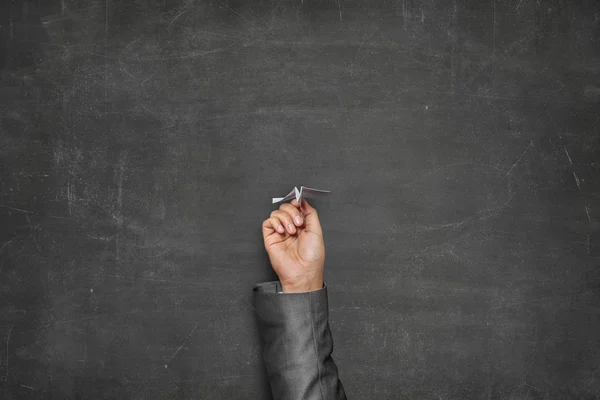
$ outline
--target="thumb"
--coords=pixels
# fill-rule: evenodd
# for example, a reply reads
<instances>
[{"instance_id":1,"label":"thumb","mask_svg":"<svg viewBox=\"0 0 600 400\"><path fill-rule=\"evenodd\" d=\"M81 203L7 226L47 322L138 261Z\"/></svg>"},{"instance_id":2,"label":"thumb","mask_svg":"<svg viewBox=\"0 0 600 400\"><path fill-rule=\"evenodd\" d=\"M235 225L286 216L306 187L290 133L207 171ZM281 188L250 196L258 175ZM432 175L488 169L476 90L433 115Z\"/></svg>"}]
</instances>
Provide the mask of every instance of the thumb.
<instances>
[{"instance_id":1,"label":"thumb","mask_svg":"<svg viewBox=\"0 0 600 400\"><path fill-rule=\"evenodd\" d=\"M304 216L306 228L307 232L313 232L319 235L319 236L323 236L322 230L318 215L317 210L311 206L305 198L301 198L301 206L300 208Z\"/></svg>"}]
</instances>

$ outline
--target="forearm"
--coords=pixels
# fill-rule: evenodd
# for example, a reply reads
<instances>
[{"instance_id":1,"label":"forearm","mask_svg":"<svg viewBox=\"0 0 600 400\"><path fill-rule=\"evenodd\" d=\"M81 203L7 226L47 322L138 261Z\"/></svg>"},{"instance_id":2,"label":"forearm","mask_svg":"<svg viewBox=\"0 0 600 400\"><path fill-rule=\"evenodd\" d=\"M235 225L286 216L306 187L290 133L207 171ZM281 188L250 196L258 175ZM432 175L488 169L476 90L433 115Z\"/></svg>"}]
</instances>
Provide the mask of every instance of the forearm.
<instances>
[{"instance_id":1,"label":"forearm","mask_svg":"<svg viewBox=\"0 0 600 400\"><path fill-rule=\"evenodd\" d=\"M264 347L263 355L274 399L294 399L345 400L346 398L342 384L339 380L337 367L331 356L333 351L333 341L328 321L328 301L326 284L319 290L301 293L279 293L281 289L279 282L268 282L254 286L254 300Z\"/></svg>"}]
</instances>

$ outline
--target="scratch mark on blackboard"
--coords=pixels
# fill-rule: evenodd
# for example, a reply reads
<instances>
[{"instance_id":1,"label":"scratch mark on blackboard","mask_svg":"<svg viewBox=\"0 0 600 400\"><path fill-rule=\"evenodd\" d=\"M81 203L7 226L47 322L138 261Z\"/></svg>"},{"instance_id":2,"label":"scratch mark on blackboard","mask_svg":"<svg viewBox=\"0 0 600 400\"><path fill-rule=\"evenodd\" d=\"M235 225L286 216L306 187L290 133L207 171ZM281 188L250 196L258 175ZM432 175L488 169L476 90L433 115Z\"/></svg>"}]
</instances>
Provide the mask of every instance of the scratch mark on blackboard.
<instances>
[{"instance_id":1,"label":"scratch mark on blackboard","mask_svg":"<svg viewBox=\"0 0 600 400\"><path fill-rule=\"evenodd\" d=\"M2 295L0 293L0 298L1 298L8 304L12 307L14 308L14 305L7 299ZM8 275L4 274L2 274L6 276Z\"/></svg>"},{"instance_id":2,"label":"scratch mark on blackboard","mask_svg":"<svg viewBox=\"0 0 600 400\"><path fill-rule=\"evenodd\" d=\"M425 231L440 230L440 229L451 228L457 228L464 224L466 222L470 221L473 217L471 216L461 221L457 222L440 225L434 226L421 226L420 228Z\"/></svg>"},{"instance_id":3,"label":"scratch mark on blackboard","mask_svg":"<svg viewBox=\"0 0 600 400\"><path fill-rule=\"evenodd\" d=\"M533 144L531 141L530 143L526 148L525 150L519 158L512 166L505 175L504 177L506 178L512 171L522 159L525 155L529 149L529 148L533 146Z\"/></svg>"},{"instance_id":4,"label":"scratch mark on blackboard","mask_svg":"<svg viewBox=\"0 0 600 400\"><path fill-rule=\"evenodd\" d=\"M87 358L87 343L84 343L84 356L83 360L78 360L79 362L83 362L82 371L83 372L85 370Z\"/></svg>"},{"instance_id":5,"label":"scratch mark on blackboard","mask_svg":"<svg viewBox=\"0 0 600 400\"><path fill-rule=\"evenodd\" d=\"M496 32L495 28L496 24L496 2L497 1L493 0L493 43L492 60L491 64L492 80L493 83L493 71L495 59L496 43Z\"/></svg>"},{"instance_id":6,"label":"scratch mark on blackboard","mask_svg":"<svg viewBox=\"0 0 600 400\"><path fill-rule=\"evenodd\" d=\"M503 203L494 207L488 207L484 209L476 211L474 214L462 220L457 222L434 226L421 226L418 228L422 231L432 231L439 230L447 228L458 228L467 222L471 221L476 219L480 221L485 220L493 216L497 212L499 212L506 208L513 198L516 192L513 192L509 198Z\"/></svg>"},{"instance_id":7,"label":"scratch mark on blackboard","mask_svg":"<svg viewBox=\"0 0 600 400\"><path fill-rule=\"evenodd\" d=\"M74 322L80 322L82 321L100 317L102 315L92 315L94 316L83 317L78 319L64 320L60 321L56 321L45 326L43 327L46 328L51 327L55 325L66 324Z\"/></svg>"},{"instance_id":8,"label":"scratch mark on blackboard","mask_svg":"<svg viewBox=\"0 0 600 400\"><path fill-rule=\"evenodd\" d=\"M450 250L447 252L457 259L462 262L464 262L462 258L457 255L451 250Z\"/></svg>"},{"instance_id":9,"label":"scratch mark on blackboard","mask_svg":"<svg viewBox=\"0 0 600 400\"><path fill-rule=\"evenodd\" d=\"M123 151L119 164L119 172L117 188L117 207L116 211L117 215L117 230L115 236L115 255L116 261L120 261L119 250L119 235L123 220L122 211L123 180L123 176L125 167L125 161L126 155Z\"/></svg>"},{"instance_id":10,"label":"scratch mark on blackboard","mask_svg":"<svg viewBox=\"0 0 600 400\"><path fill-rule=\"evenodd\" d=\"M580 180L576 174L575 171L572 171L573 176L579 191L581 192ZM590 214L589 209L587 205L584 206L584 207L587 217L589 223L593 222L592 221ZM565 146L563 146L564 151L568 158L570 164L573 166L573 163L571 158ZM589 239L589 235L588 238L588 253L590 253Z\"/></svg>"},{"instance_id":11,"label":"scratch mark on blackboard","mask_svg":"<svg viewBox=\"0 0 600 400\"><path fill-rule=\"evenodd\" d=\"M577 185L578 189L581 190L580 183L580 181L575 172L573 170L573 175Z\"/></svg>"},{"instance_id":12,"label":"scratch mark on blackboard","mask_svg":"<svg viewBox=\"0 0 600 400\"><path fill-rule=\"evenodd\" d=\"M26 385L21 384L20 386L31 390L34 390L34 388Z\"/></svg>"},{"instance_id":13,"label":"scratch mark on blackboard","mask_svg":"<svg viewBox=\"0 0 600 400\"><path fill-rule=\"evenodd\" d=\"M145 281L163 283L183 284L186 285L202 286L206 287L210 285L202 282L188 281L176 280L158 279L135 277L136 278L117 275L105 275L107 277L124 280L137 281Z\"/></svg>"},{"instance_id":14,"label":"scratch mark on blackboard","mask_svg":"<svg viewBox=\"0 0 600 400\"><path fill-rule=\"evenodd\" d=\"M30 219L28 215L26 213L25 217L29 225L31 230L31 234L30 236L32 239L38 252L41 252L41 247L39 243L36 238L36 231L38 230L39 226L39 224L34 227L32 224Z\"/></svg>"},{"instance_id":15,"label":"scratch mark on blackboard","mask_svg":"<svg viewBox=\"0 0 600 400\"><path fill-rule=\"evenodd\" d=\"M339 13L340 21L342 21L343 23L342 12L341 7L340 0L337 0L337 2Z\"/></svg>"},{"instance_id":16,"label":"scratch mark on blackboard","mask_svg":"<svg viewBox=\"0 0 600 400\"><path fill-rule=\"evenodd\" d=\"M151 256L148 257L152 258L156 258L161 256L164 255L172 250L172 248L168 248L166 251L162 252L159 254Z\"/></svg>"},{"instance_id":17,"label":"scratch mark on blackboard","mask_svg":"<svg viewBox=\"0 0 600 400\"><path fill-rule=\"evenodd\" d=\"M121 159L119 165L118 191L117 202L117 208L118 206L117 212L118 210L119 214L122 207L123 177L125 161L125 153L123 152L121 156Z\"/></svg>"},{"instance_id":18,"label":"scratch mark on blackboard","mask_svg":"<svg viewBox=\"0 0 600 400\"><path fill-rule=\"evenodd\" d=\"M591 255L591 242L590 235L588 232L587 237L587 251L588 255ZM589 215L588 218L589 220Z\"/></svg>"},{"instance_id":19,"label":"scratch mark on blackboard","mask_svg":"<svg viewBox=\"0 0 600 400\"><path fill-rule=\"evenodd\" d=\"M165 369L171 361L181 349L189 339L191 336L195 331L198 325L198 323L196 323L196 324L192 330L188 335L184 341L179 347L173 354L166 364L165 365Z\"/></svg>"},{"instance_id":20,"label":"scratch mark on blackboard","mask_svg":"<svg viewBox=\"0 0 600 400\"><path fill-rule=\"evenodd\" d=\"M171 22L168 26L167 30L170 30L171 25L181 16L187 12L191 10L191 8L186 10L185 10L176 16Z\"/></svg>"},{"instance_id":21,"label":"scratch mark on blackboard","mask_svg":"<svg viewBox=\"0 0 600 400\"><path fill-rule=\"evenodd\" d=\"M244 297L244 301L249 305L251 309L257 312L258 312L258 311L250 301L251 300L247 300L249 299Z\"/></svg>"},{"instance_id":22,"label":"scratch mark on blackboard","mask_svg":"<svg viewBox=\"0 0 600 400\"><path fill-rule=\"evenodd\" d=\"M108 56L108 0L105 0L105 43L105 47L104 49L106 62L105 63L105 77L104 93L105 95L104 108L105 116L107 111L108 94L107 96L108 84L108 60L107 62ZM104 129L104 133L106 137L107 125L107 119L105 117Z\"/></svg>"},{"instance_id":23,"label":"scratch mark on blackboard","mask_svg":"<svg viewBox=\"0 0 600 400\"><path fill-rule=\"evenodd\" d=\"M485 214L477 219L481 220L484 220L493 216L495 211L501 211L505 208L506 208L513 198L515 196L516 192L512 192L509 198L503 203L495 207L489 207L480 211L476 212L476 215Z\"/></svg>"},{"instance_id":24,"label":"scratch mark on blackboard","mask_svg":"<svg viewBox=\"0 0 600 400\"><path fill-rule=\"evenodd\" d=\"M29 211L21 209L8 206L2 205L0 205L0 207L16 211L24 213L34 213L31 211Z\"/></svg>"},{"instance_id":25,"label":"scratch mark on blackboard","mask_svg":"<svg viewBox=\"0 0 600 400\"><path fill-rule=\"evenodd\" d=\"M348 133L352 133L351 132L348 119L346 108L342 102L341 97L338 95L337 95L340 105L344 113L347 130Z\"/></svg>"},{"instance_id":26,"label":"scratch mark on blackboard","mask_svg":"<svg viewBox=\"0 0 600 400\"><path fill-rule=\"evenodd\" d=\"M586 204L585 209L588 219L588 220L591 224L592 221L590 215L589 210L587 206ZM588 238L589 240L589 237Z\"/></svg>"},{"instance_id":27,"label":"scratch mark on blackboard","mask_svg":"<svg viewBox=\"0 0 600 400\"><path fill-rule=\"evenodd\" d=\"M221 4L243 19L247 22L249 23L258 30L263 33L267 33L264 31L253 23L253 22L249 20L241 14L239 13L228 5L219 0L220 5Z\"/></svg>"},{"instance_id":28,"label":"scratch mark on blackboard","mask_svg":"<svg viewBox=\"0 0 600 400\"><path fill-rule=\"evenodd\" d=\"M403 27L406 33L407 29L407 21L408 17L407 16L405 0L403 0L402 4L402 8L403 22L404 22Z\"/></svg>"},{"instance_id":29,"label":"scratch mark on blackboard","mask_svg":"<svg viewBox=\"0 0 600 400\"><path fill-rule=\"evenodd\" d=\"M6 360L6 366L5 381L9 380L8 379L9 367L9 341L13 326L11 326L8 333L6 341L6 353L7 351Z\"/></svg>"},{"instance_id":30,"label":"scratch mark on blackboard","mask_svg":"<svg viewBox=\"0 0 600 400\"><path fill-rule=\"evenodd\" d=\"M525 386L527 386L539 392L540 392L540 389L539 389L534 386L527 383L525 383Z\"/></svg>"},{"instance_id":31,"label":"scratch mark on blackboard","mask_svg":"<svg viewBox=\"0 0 600 400\"><path fill-rule=\"evenodd\" d=\"M600 368L598 368L592 373L592 377L584 389L585 389L584 395L588 395L587 394L590 390L591 389L590 386L595 380L596 379L594 375L600 370Z\"/></svg>"},{"instance_id":32,"label":"scratch mark on blackboard","mask_svg":"<svg viewBox=\"0 0 600 400\"><path fill-rule=\"evenodd\" d=\"M72 216L73 193L72 192L72 184L71 177L69 177L67 184L67 203L68 207L69 215Z\"/></svg>"},{"instance_id":33,"label":"scratch mark on blackboard","mask_svg":"<svg viewBox=\"0 0 600 400\"><path fill-rule=\"evenodd\" d=\"M1 248L0 246L0 254L2 250L12 242L13 242L14 239L12 239L3 244Z\"/></svg>"},{"instance_id":34,"label":"scratch mark on blackboard","mask_svg":"<svg viewBox=\"0 0 600 400\"><path fill-rule=\"evenodd\" d=\"M516 8L515 7L515 11L517 11L521 5L523 0L520 0L520 1Z\"/></svg>"},{"instance_id":35,"label":"scratch mark on blackboard","mask_svg":"<svg viewBox=\"0 0 600 400\"><path fill-rule=\"evenodd\" d=\"M46 217L56 219L69 220L73 220L72 218L68 218L64 217L54 216L49 215Z\"/></svg>"},{"instance_id":36,"label":"scratch mark on blackboard","mask_svg":"<svg viewBox=\"0 0 600 400\"><path fill-rule=\"evenodd\" d=\"M453 20L452 24L453 28L452 33L452 44L450 61L451 63L451 91L454 95L454 83L456 79L455 69L454 64L455 52L457 33L457 20L458 8L455 0L453 3Z\"/></svg>"},{"instance_id":37,"label":"scratch mark on blackboard","mask_svg":"<svg viewBox=\"0 0 600 400\"><path fill-rule=\"evenodd\" d=\"M121 66L120 69L123 72L130 76L133 80L137 82L137 80L126 68ZM119 61L120 63L120 60Z\"/></svg>"},{"instance_id":38,"label":"scratch mark on blackboard","mask_svg":"<svg viewBox=\"0 0 600 400\"><path fill-rule=\"evenodd\" d=\"M232 375L220 376L208 377L205 379L214 380L221 380L234 379L246 377L254 377L254 375L246 374L244 375Z\"/></svg>"},{"instance_id":39,"label":"scratch mark on blackboard","mask_svg":"<svg viewBox=\"0 0 600 400\"><path fill-rule=\"evenodd\" d=\"M137 38L133 40L121 51L121 54L125 54L125 53L130 47L141 39L142 38Z\"/></svg>"},{"instance_id":40,"label":"scratch mark on blackboard","mask_svg":"<svg viewBox=\"0 0 600 400\"><path fill-rule=\"evenodd\" d=\"M206 51L194 52L190 52L186 54L180 55L173 55L162 57L144 58L140 58L130 59L127 61L136 62L143 62L164 60L185 59L197 57L219 52L222 52L234 46L236 43L224 47ZM139 85L142 85L151 78L154 76L152 76L145 80Z\"/></svg>"},{"instance_id":41,"label":"scratch mark on blackboard","mask_svg":"<svg viewBox=\"0 0 600 400\"><path fill-rule=\"evenodd\" d=\"M106 242L108 242L112 240L112 236L96 236L88 234L87 237L91 239L98 240Z\"/></svg>"},{"instance_id":42,"label":"scratch mark on blackboard","mask_svg":"<svg viewBox=\"0 0 600 400\"><path fill-rule=\"evenodd\" d=\"M566 148L566 147L563 146L565 152L571 165L573 165L571 158Z\"/></svg>"}]
</instances>

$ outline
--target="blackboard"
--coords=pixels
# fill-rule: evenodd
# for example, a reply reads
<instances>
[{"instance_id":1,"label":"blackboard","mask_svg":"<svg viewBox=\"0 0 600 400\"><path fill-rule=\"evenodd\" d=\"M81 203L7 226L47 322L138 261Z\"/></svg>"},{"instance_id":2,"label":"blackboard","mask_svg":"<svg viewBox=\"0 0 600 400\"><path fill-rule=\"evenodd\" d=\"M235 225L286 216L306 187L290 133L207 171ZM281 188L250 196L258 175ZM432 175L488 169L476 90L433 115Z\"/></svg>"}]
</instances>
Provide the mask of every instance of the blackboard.
<instances>
[{"instance_id":1,"label":"blackboard","mask_svg":"<svg viewBox=\"0 0 600 400\"><path fill-rule=\"evenodd\" d=\"M314 200L324 228L334 354L346 392L353 399L597 398L600 394L600 201L600 6L597 1L455 0L344 1L17 0L0 4L0 197L0 398L269 399L251 298L253 284L274 279L263 245L259 226L274 208L270 200L302 185L333 191L330 197Z\"/></svg>"}]
</instances>

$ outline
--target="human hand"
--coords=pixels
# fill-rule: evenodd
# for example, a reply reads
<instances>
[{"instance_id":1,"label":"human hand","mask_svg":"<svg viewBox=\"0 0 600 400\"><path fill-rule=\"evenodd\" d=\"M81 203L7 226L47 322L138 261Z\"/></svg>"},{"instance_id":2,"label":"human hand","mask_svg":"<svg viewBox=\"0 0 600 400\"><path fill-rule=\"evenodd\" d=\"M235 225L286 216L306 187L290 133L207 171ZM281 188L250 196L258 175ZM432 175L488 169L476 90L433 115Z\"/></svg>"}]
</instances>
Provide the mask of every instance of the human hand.
<instances>
[{"instance_id":1,"label":"human hand","mask_svg":"<svg viewBox=\"0 0 600 400\"><path fill-rule=\"evenodd\" d=\"M325 253L323 234L316 209L310 206L306 199L302 199L301 207L295 198L291 203L282 204L279 209L272 212L269 218L262 222L262 231L265 247L269 256L271 264L281 283L283 292L289 293L296 292L304 292L318 290L323 287L323 276Z\"/></svg>"}]
</instances>

